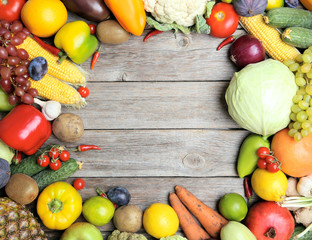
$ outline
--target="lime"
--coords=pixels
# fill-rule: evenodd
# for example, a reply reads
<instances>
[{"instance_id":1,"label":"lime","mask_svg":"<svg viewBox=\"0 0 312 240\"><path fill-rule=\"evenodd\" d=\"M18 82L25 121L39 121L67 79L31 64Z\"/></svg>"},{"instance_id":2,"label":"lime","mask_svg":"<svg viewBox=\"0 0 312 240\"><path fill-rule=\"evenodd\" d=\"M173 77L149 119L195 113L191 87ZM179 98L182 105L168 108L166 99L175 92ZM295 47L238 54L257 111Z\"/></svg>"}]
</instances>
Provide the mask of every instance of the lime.
<instances>
[{"instance_id":1,"label":"lime","mask_svg":"<svg viewBox=\"0 0 312 240\"><path fill-rule=\"evenodd\" d=\"M265 10L267 11L274 8L283 7L284 5L284 0L268 0L268 4Z\"/></svg>"},{"instance_id":2,"label":"lime","mask_svg":"<svg viewBox=\"0 0 312 240\"><path fill-rule=\"evenodd\" d=\"M82 208L82 212L85 219L90 223L97 226L102 226L108 223L113 217L115 210L113 203L109 200L100 196L94 196L85 201Z\"/></svg>"},{"instance_id":3,"label":"lime","mask_svg":"<svg viewBox=\"0 0 312 240\"><path fill-rule=\"evenodd\" d=\"M245 200L240 194L234 193L229 193L225 195L221 198L221 199L218 206L220 212L226 219L234 221L241 221L246 217L248 210L247 204Z\"/></svg>"}]
</instances>

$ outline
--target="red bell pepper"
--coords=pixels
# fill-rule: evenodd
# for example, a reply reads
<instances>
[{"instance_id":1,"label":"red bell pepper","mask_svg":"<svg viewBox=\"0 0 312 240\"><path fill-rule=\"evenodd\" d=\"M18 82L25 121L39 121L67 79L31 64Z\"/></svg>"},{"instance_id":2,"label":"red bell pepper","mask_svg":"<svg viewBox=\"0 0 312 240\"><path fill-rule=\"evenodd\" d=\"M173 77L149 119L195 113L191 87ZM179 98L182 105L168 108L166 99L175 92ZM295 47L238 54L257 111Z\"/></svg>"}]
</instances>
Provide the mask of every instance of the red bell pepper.
<instances>
[{"instance_id":1,"label":"red bell pepper","mask_svg":"<svg viewBox=\"0 0 312 240\"><path fill-rule=\"evenodd\" d=\"M21 104L18 105L2 119L0 121L0 139L9 146L15 150L23 152L27 155L31 155L37 152L37 151L44 143L50 136L52 132L52 128L50 122L48 122L42 113L32 105Z\"/></svg>"},{"instance_id":2,"label":"red bell pepper","mask_svg":"<svg viewBox=\"0 0 312 240\"><path fill-rule=\"evenodd\" d=\"M6 20L10 22L12 22L15 20L21 19L20 18L21 10L26 1L24 0L0 0L0 20Z\"/></svg>"}]
</instances>

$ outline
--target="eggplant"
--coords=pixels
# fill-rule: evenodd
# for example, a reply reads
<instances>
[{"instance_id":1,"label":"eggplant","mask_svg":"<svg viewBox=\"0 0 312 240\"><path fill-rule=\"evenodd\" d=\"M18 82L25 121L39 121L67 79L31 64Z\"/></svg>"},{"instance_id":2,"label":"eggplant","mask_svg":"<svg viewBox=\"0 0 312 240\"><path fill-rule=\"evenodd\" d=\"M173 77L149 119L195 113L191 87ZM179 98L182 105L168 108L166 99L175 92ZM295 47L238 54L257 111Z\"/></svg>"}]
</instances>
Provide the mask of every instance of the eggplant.
<instances>
[{"instance_id":1,"label":"eggplant","mask_svg":"<svg viewBox=\"0 0 312 240\"><path fill-rule=\"evenodd\" d=\"M81 17L90 21L99 22L106 20L110 15L110 12L103 0L61 0L69 11L75 13Z\"/></svg>"}]
</instances>

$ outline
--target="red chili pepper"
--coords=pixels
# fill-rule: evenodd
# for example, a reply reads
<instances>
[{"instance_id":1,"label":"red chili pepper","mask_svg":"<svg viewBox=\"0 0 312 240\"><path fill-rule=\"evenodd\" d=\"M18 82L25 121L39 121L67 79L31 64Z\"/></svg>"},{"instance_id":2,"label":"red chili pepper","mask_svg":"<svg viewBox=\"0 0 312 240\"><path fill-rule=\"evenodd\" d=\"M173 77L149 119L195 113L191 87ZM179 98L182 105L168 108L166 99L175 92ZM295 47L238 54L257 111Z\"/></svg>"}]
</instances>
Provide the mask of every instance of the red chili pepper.
<instances>
[{"instance_id":1,"label":"red chili pepper","mask_svg":"<svg viewBox=\"0 0 312 240\"><path fill-rule=\"evenodd\" d=\"M94 53L93 58L91 64L91 70L94 68L95 64L97 61L100 55L100 53L101 45L98 50Z\"/></svg>"},{"instance_id":2,"label":"red chili pepper","mask_svg":"<svg viewBox=\"0 0 312 240\"><path fill-rule=\"evenodd\" d=\"M96 192L97 192L99 196L100 194L100 196L105 198L108 199L108 198L105 192L99 188L96 188ZM114 202L113 204L115 208L115 210L117 206Z\"/></svg>"},{"instance_id":3,"label":"red chili pepper","mask_svg":"<svg viewBox=\"0 0 312 240\"><path fill-rule=\"evenodd\" d=\"M12 159L12 163L15 165L17 165L21 162L22 156L22 152L18 151L16 151L15 154Z\"/></svg>"},{"instance_id":4,"label":"red chili pepper","mask_svg":"<svg viewBox=\"0 0 312 240\"><path fill-rule=\"evenodd\" d=\"M217 48L217 52L218 51L225 46L233 42L234 42L235 38L234 36L229 36L229 37L225 39L221 42Z\"/></svg>"},{"instance_id":5,"label":"red chili pepper","mask_svg":"<svg viewBox=\"0 0 312 240\"><path fill-rule=\"evenodd\" d=\"M162 33L164 31L162 31L155 29L153 30L146 35L143 40L143 42L144 42L151 37L158 34Z\"/></svg>"},{"instance_id":6,"label":"red chili pepper","mask_svg":"<svg viewBox=\"0 0 312 240\"><path fill-rule=\"evenodd\" d=\"M77 148L78 151L81 152L87 151L90 150L101 150L101 148L95 145L79 145Z\"/></svg>"},{"instance_id":7,"label":"red chili pepper","mask_svg":"<svg viewBox=\"0 0 312 240\"><path fill-rule=\"evenodd\" d=\"M245 177L244 180L244 185L245 195L248 200L249 203L252 197L252 191L249 181L248 177Z\"/></svg>"},{"instance_id":8,"label":"red chili pepper","mask_svg":"<svg viewBox=\"0 0 312 240\"><path fill-rule=\"evenodd\" d=\"M43 48L48 51L52 54L59 57L60 59L58 61L60 64L67 56L67 55L59 49L51 45L50 45L42 40L38 37L34 35L33 36L33 37L38 44Z\"/></svg>"}]
</instances>

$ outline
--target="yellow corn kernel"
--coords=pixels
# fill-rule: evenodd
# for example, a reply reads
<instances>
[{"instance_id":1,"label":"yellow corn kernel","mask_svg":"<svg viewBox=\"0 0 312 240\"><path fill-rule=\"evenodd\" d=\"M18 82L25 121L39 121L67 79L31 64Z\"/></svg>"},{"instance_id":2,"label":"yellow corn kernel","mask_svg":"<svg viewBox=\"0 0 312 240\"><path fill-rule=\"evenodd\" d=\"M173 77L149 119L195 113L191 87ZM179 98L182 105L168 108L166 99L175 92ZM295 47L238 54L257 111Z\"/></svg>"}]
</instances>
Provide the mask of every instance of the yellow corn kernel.
<instances>
[{"instance_id":1,"label":"yellow corn kernel","mask_svg":"<svg viewBox=\"0 0 312 240\"><path fill-rule=\"evenodd\" d=\"M23 48L28 52L30 61L36 57L42 56L47 60L48 64L48 74L57 78L65 82L76 85L86 85L86 74L83 70L79 68L70 61L66 59L61 62L63 63L59 64L57 62L59 58L43 48L33 39L31 37L27 37L21 45L17 46L19 48Z\"/></svg>"},{"instance_id":2,"label":"yellow corn kernel","mask_svg":"<svg viewBox=\"0 0 312 240\"><path fill-rule=\"evenodd\" d=\"M250 17L244 17L240 16L239 18L241 24L245 30L262 42L263 47L266 51L272 58L283 62L284 60L289 59L295 59L300 52L295 48L282 41L280 32L276 29L266 24L265 23L261 14Z\"/></svg>"},{"instance_id":3,"label":"yellow corn kernel","mask_svg":"<svg viewBox=\"0 0 312 240\"><path fill-rule=\"evenodd\" d=\"M85 106L86 104L85 100L82 98L76 89L61 81L47 74L41 79L42 80L37 81L30 79L31 83L31 88L35 88L38 92L38 96L49 100L53 100L66 105L71 105L79 108Z\"/></svg>"}]
</instances>

